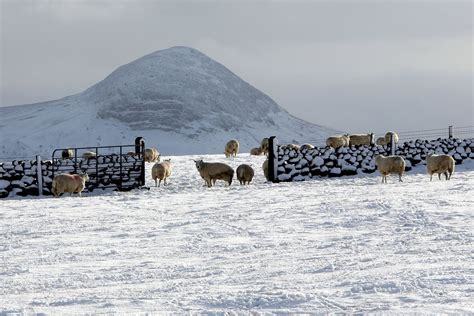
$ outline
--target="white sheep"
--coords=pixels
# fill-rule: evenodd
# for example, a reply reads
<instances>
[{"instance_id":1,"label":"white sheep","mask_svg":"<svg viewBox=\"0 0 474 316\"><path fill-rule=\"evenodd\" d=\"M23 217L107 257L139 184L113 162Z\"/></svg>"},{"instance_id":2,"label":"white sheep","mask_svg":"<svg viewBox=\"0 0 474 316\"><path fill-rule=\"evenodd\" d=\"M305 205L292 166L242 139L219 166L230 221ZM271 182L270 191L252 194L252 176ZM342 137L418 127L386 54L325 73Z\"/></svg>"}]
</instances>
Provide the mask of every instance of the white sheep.
<instances>
[{"instance_id":1,"label":"white sheep","mask_svg":"<svg viewBox=\"0 0 474 316\"><path fill-rule=\"evenodd\" d=\"M398 134L390 131L386 133L384 139L385 137L385 143L389 145L391 142L392 137L393 137L394 143L397 144L399 140Z\"/></svg>"},{"instance_id":2,"label":"white sheep","mask_svg":"<svg viewBox=\"0 0 474 316\"><path fill-rule=\"evenodd\" d=\"M78 193L80 197L82 192L85 187L85 182L89 181L89 177L88 174L61 174L55 176L52 183L52 192L55 197L59 197L63 193L69 192L71 197L73 193Z\"/></svg>"},{"instance_id":3,"label":"white sheep","mask_svg":"<svg viewBox=\"0 0 474 316\"><path fill-rule=\"evenodd\" d=\"M339 135L335 136L332 136L328 137L326 141L326 145L333 148L337 148L347 146L349 146L349 142L350 140L348 135Z\"/></svg>"},{"instance_id":4,"label":"white sheep","mask_svg":"<svg viewBox=\"0 0 474 316\"><path fill-rule=\"evenodd\" d=\"M387 183L387 176L390 174L399 174L399 181L403 183L402 176L405 171L405 162L402 156L390 156L386 157L382 155L377 155L375 158L375 162L379 171L382 176L382 183Z\"/></svg>"},{"instance_id":5,"label":"white sheep","mask_svg":"<svg viewBox=\"0 0 474 316\"><path fill-rule=\"evenodd\" d=\"M387 145L387 142L385 141L385 137L378 137L376 141L376 144L379 145Z\"/></svg>"},{"instance_id":6,"label":"white sheep","mask_svg":"<svg viewBox=\"0 0 474 316\"><path fill-rule=\"evenodd\" d=\"M202 160L194 160L196 167L199 172L201 176L206 182L207 186L210 187L215 184L216 180L221 180L226 181L230 185L231 185L234 173L234 169L226 164L222 163L209 163Z\"/></svg>"},{"instance_id":7,"label":"white sheep","mask_svg":"<svg viewBox=\"0 0 474 316\"><path fill-rule=\"evenodd\" d=\"M233 139L233 140L228 141L225 146L225 151L224 151L226 158L228 158L232 156L236 157L239 151L239 143L237 140Z\"/></svg>"},{"instance_id":8,"label":"white sheep","mask_svg":"<svg viewBox=\"0 0 474 316\"><path fill-rule=\"evenodd\" d=\"M151 162L160 161L160 154L156 148L146 148L144 154L144 160L147 162Z\"/></svg>"},{"instance_id":9,"label":"white sheep","mask_svg":"<svg viewBox=\"0 0 474 316\"><path fill-rule=\"evenodd\" d=\"M241 185L249 184L252 180L254 176L254 171L252 167L246 164L240 164L236 170L236 176L239 181Z\"/></svg>"},{"instance_id":10,"label":"white sheep","mask_svg":"<svg viewBox=\"0 0 474 316\"><path fill-rule=\"evenodd\" d=\"M307 150L311 150L315 148L313 145L309 144L303 144L302 146L301 144L300 151Z\"/></svg>"},{"instance_id":11,"label":"white sheep","mask_svg":"<svg viewBox=\"0 0 474 316\"><path fill-rule=\"evenodd\" d=\"M259 156L263 154L263 152L261 148L259 147L255 148L252 148L250 151L250 155L252 155Z\"/></svg>"},{"instance_id":12,"label":"white sheep","mask_svg":"<svg viewBox=\"0 0 474 316\"><path fill-rule=\"evenodd\" d=\"M88 152L84 152L82 156L84 160L85 159L92 159L97 157L97 154L95 152L91 151L86 151Z\"/></svg>"},{"instance_id":13,"label":"white sheep","mask_svg":"<svg viewBox=\"0 0 474 316\"><path fill-rule=\"evenodd\" d=\"M155 182L155 187L161 185L161 182L163 179L164 185L167 185L167 178L171 176L173 165L170 158L161 162L159 162L155 164L152 168L152 178ZM158 181L159 178L159 183Z\"/></svg>"},{"instance_id":14,"label":"white sheep","mask_svg":"<svg viewBox=\"0 0 474 316\"><path fill-rule=\"evenodd\" d=\"M350 135L349 136L349 145L371 145L374 143L373 140L373 134L352 134Z\"/></svg>"},{"instance_id":15,"label":"white sheep","mask_svg":"<svg viewBox=\"0 0 474 316\"><path fill-rule=\"evenodd\" d=\"M439 180L441 180L441 174L445 174L446 180L450 180L455 168L455 161L451 156L443 154L441 155L431 154L426 157L427 172L430 176L430 181L432 181L433 174L438 173Z\"/></svg>"}]
</instances>

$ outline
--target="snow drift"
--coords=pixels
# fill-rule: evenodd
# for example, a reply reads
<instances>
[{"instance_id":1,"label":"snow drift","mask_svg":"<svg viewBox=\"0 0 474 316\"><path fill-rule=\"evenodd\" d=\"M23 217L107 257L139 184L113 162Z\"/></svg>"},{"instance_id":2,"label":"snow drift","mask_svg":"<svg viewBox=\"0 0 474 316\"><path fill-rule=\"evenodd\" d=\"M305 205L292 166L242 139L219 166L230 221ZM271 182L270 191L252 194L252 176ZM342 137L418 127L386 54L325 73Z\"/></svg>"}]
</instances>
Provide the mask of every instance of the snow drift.
<instances>
[{"instance_id":1,"label":"snow drift","mask_svg":"<svg viewBox=\"0 0 474 316\"><path fill-rule=\"evenodd\" d=\"M221 153L225 142L231 138L238 138L244 151L256 146L263 137L277 135L281 142L311 142L325 137L335 130L306 122L291 115L268 96L241 79L225 67L195 49L184 47L174 47L152 53L120 67L102 81L81 93L58 100L40 103L0 108L0 156L48 154L55 148L79 146L122 144L132 142L135 136L144 136L149 145L157 146L162 152L172 154L195 153Z\"/></svg>"}]
</instances>

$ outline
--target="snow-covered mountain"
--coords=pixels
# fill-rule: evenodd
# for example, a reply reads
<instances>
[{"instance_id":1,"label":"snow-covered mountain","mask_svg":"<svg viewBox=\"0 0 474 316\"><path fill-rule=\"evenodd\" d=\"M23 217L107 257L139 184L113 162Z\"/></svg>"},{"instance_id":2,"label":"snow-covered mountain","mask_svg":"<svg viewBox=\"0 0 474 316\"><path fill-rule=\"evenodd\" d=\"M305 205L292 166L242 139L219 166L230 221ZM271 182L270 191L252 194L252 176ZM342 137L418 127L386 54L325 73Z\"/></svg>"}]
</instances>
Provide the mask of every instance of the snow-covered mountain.
<instances>
[{"instance_id":1,"label":"snow-covered mountain","mask_svg":"<svg viewBox=\"0 0 474 316\"><path fill-rule=\"evenodd\" d=\"M225 67L197 50L186 47L173 47L152 53L120 67L103 80L81 93L58 100L27 105L0 107L0 157L48 154L55 148L125 144L133 143L135 136L144 136L147 146L155 146L164 154L187 154L221 153L227 140L234 138L241 142L241 151L246 151L258 145L263 137L275 135L283 142L314 142L336 131L304 121L291 115L268 96L241 79Z\"/></svg>"}]
</instances>

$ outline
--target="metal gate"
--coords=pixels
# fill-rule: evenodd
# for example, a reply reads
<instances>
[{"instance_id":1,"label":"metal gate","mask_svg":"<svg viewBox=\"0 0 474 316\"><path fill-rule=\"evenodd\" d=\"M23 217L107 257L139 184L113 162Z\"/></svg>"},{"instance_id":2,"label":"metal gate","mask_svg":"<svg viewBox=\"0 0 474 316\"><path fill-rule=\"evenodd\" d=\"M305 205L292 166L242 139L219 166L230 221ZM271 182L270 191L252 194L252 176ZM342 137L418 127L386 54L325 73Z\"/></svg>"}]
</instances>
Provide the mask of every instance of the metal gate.
<instances>
[{"instance_id":1,"label":"metal gate","mask_svg":"<svg viewBox=\"0 0 474 316\"><path fill-rule=\"evenodd\" d=\"M127 191L132 189L141 187L145 185L145 163L144 156L145 144L142 137L137 137L134 145L100 146L54 149L51 162L46 163L46 168L51 174L53 180L55 175L67 173L72 174L87 173L89 178L84 191L91 192L97 189L104 189L113 188L122 191ZM46 182L45 187L51 191L52 182ZM72 155L63 155L63 151L72 151Z\"/></svg>"}]
</instances>

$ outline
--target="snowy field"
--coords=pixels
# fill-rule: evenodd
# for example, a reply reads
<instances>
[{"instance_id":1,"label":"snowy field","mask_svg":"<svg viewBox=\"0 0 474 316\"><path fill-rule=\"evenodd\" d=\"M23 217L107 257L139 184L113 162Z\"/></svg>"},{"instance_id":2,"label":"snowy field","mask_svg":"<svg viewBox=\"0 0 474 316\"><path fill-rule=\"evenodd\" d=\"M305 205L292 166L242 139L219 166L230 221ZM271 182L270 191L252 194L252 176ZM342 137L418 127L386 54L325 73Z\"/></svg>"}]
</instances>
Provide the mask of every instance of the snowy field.
<instances>
[{"instance_id":1,"label":"snowy field","mask_svg":"<svg viewBox=\"0 0 474 316\"><path fill-rule=\"evenodd\" d=\"M153 312L195 313L302 312L320 313L393 312L474 313L474 261L473 257L474 197L474 161L469 161L458 167L451 181L430 181L422 166L407 174L403 184L392 177L387 185L381 185L378 174L294 183L269 184L264 181L261 169L263 158L243 155L229 163L234 167L243 162L251 162L257 171L254 183L249 186L240 186L236 181L228 188L221 182L215 187L206 189L189 156L172 157L176 167L168 187L154 188L148 169L147 180L152 189L82 197L5 199L0 201L0 315L12 312L58 314L63 313ZM206 157L211 160L226 161L220 155Z\"/></svg>"}]
</instances>

